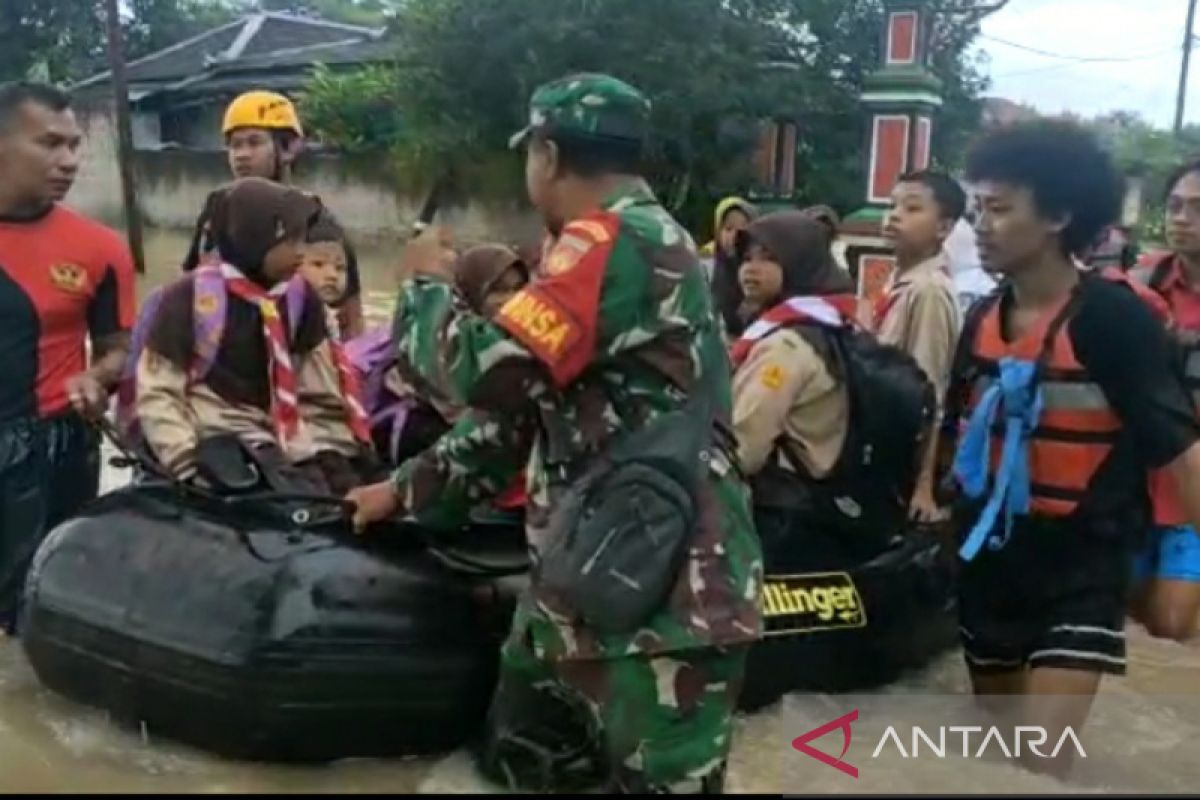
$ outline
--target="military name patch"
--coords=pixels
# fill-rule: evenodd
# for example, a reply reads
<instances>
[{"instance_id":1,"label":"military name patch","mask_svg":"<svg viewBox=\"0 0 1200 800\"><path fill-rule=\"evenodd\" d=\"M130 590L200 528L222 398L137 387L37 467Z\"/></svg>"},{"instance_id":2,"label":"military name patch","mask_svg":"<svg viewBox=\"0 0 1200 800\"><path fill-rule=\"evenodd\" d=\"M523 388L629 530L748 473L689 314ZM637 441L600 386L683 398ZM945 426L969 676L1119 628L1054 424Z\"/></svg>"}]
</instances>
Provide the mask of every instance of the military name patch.
<instances>
[{"instance_id":1,"label":"military name patch","mask_svg":"<svg viewBox=\"0 0 1200 800\"><path fill-rule=\"evenodd\" d=\"M518 338L538 356L548 362L554 363L580 338L579 326L563 311L547 300L528 290L520 291L502 307L498 315L505 328Z\"/></svg>"},{"instance_id":2,"label":"military name patch","mask_svg":"<svg viewBox=\"0 0 1200 800\"><path fill-rule=\"evenodd\" d=\"M83 267L68 263L58 263L51 266L49 271L51 283L59 290L74 294L79 294L85 292L87 288L87 272Z\"/></svg>"},{"instance_id":3,"label":"military name patch","mask_svg":"<svg viewBox=\"0 0 1200 800\"><path fill-rule=\"evenodd\" d=\"M856 586L848 573L834 573L818 573L790 576L766 576L761 600L765 626L765 635L772 636L836 629L863 628L867 623L866 611Z\"/></svg>"}]
</instances>

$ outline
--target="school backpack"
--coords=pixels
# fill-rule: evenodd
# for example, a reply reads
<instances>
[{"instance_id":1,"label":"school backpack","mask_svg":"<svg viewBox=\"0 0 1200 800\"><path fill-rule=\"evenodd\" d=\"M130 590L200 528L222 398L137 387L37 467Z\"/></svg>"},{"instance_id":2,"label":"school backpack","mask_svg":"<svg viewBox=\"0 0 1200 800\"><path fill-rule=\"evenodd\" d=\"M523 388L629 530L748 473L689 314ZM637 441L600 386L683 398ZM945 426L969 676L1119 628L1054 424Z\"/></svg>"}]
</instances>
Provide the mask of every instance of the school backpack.
<instances>
[{"instance_id":1,"label":"school backpack","mask_svg":"<svg viewBox=\"0 0 1200 800\"><path fill-rule=\"evenodd\" d=\"M789 479L787 490L779 486L781 470L775 469L760 481L770 498L797 495L797 483L803 484L796 501L783 504L798 507L822 529L846 533L868 541L885 541L903 530L937 405L935 387L914 359L899 348L882 343L871 333L851 323L834 326L815 318L791 324L821 355L834 377L843 380L847 390L849 410L846 439L830 473L819 479L811 476L783 441L777 447L802 480ZM760 486L755 485L755 502L774 500L760 497Z\"/></svg>"}]
</instances>

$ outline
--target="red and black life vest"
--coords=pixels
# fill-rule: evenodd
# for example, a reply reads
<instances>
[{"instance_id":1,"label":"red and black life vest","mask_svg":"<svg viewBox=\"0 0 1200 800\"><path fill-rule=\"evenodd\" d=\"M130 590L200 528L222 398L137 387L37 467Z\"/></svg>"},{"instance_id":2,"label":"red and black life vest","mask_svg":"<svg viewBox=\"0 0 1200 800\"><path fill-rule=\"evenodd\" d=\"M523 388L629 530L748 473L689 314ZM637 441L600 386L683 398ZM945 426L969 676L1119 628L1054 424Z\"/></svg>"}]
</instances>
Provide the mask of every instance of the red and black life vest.
<instances>
[{"instance_id":1,"label":"red and black life vest","mask_svg":"<svg viewBox=\"0 0 1200 800\"><path fill-rule=\"evenodd\" d=\"M1030 481L1030 515L1065 518L1077 510L1098 470L1109 457L1121 433L1122 423L1110 406L1102 388L1090 378L1076 356L1069 337L1067 324L1075 309L1077 293L1066 299L1015 342L1007 343L1002 335L1001 306L998 293L979 319L978 325L966 334L974 337L967 374L973 376L964 412L959 416L963 430L980 400L999 374L999 361L1005 357L1039 363L1039 386L1043 404L1039 422L1031 435L1027 450ZM1003 443L1003 426L992 428L991 473L998 469Z\"/></svg>"}]
</instances>

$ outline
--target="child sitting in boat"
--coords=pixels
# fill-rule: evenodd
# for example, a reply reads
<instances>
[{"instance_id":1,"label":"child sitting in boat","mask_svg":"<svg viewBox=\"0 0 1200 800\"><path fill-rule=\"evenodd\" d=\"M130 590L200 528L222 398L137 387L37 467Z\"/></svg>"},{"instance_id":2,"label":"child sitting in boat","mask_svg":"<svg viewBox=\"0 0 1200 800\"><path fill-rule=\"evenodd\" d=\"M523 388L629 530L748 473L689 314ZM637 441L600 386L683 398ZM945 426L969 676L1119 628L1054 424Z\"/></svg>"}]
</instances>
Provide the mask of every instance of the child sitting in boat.
<instances>
[{"instance_id":1,"label":"child sitting in boat","mask_svg":"<svg viewBox=\"0 0 1200 800\"><path fill-rule=\"evenodd\" d=\"M402 375L397 366L399 360L392 344L390 329L381 326L347 343L347 350L363 385L364 404L371 418L372 433L377 452L394 467L420 453L450 429L463 411L454 402L413 376ZM456 259L456 286L460 299L476 313L488 317L493 316L506 301L528 282L530 273L525 261L513 250L502 245L484 244L469 249Z\"/></svg>"},{"instance_id":2,"label":"child sitting in boat","mask_svg":"<svg viewBox=\"0 0 1200 800\"><path fill-rule=\"evenodd\" d=\"M346 341L361 334L362 330L349 329L340 311L348 294L348 280L351 257L343 228L328 214L322 212L308 230L298 273L309 283L328 311L327 318L332 335L339 341Z\"/></svg>"},{"instance_id":3,"label":"child sitting in boat","mask_svg":"<svg viewBox=\"0 0 1200 800\"><path fill-rule=\"evenodd\" d=\"M161 465L179 479L212 481L205 456L238 444L273 489L341 494L358 482L358 474L370 466L370 429L359 399L357 376L330 331L320 298L297 273L310 227L320 218L321 206L317 199L265 180L247 178L228 186L215 203L211 226L219 257L165 288L137 359L135 408L140 434Z\"/></svg>"}]
</instances>

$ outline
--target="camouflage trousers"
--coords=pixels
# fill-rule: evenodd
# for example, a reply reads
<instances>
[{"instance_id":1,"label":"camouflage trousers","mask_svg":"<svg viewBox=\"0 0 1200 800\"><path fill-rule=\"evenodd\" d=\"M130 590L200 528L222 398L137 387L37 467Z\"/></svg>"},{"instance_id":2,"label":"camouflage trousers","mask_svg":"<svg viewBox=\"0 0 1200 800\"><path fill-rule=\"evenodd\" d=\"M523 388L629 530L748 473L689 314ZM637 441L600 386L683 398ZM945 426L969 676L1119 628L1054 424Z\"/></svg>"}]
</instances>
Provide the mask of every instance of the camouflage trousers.
<instances>
[{"instance_id":1,"label":"camouflage trousers","mask_svg":"<svg viewBox=\"0 0 1200 800\"><path fill-rule=\"evenodd\" d=\"M612 793L719 794L722 790L733 731L733 718L745 668L748 647L706 648L658 656L636 655L616 659L549 662L537 658L526 642L511 638L502 651L499 681L478 763L485 775L515 791L580 791L601 787Z\"/></svg>"}]
</instances>

